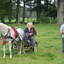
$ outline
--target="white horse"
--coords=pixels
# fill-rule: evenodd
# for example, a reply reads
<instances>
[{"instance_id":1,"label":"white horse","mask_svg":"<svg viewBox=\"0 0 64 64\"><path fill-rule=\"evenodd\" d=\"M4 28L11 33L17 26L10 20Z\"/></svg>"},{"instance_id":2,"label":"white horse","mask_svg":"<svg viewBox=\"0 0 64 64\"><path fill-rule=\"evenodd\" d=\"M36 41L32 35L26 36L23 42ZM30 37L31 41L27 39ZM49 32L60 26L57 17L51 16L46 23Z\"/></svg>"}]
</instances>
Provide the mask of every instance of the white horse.
<instances>
[{"instance_id":1,"label":"white horse","mask_svg":"<svg viewBox=\"0 0 64 64\"><path fill-rule=\"evenodd\" d=\"M14 30L10 27L5 24L1 23L0 24L0 31L2 34L2 36L6 37L3 39L2 37L2 40L6 43L4 44L9 43L9 48L10 54L10 58L12 58L11 48L11 44L13 40L17 42L18 54L21 54L21 50L24 54L25 53L24 48L23 41L24 35L24 31L20 28L16 28L16 29L18 33L18 37L16 39L14 35ZM3 45L4 47L4 54L3 58L5 58L6 54L5 56L5 45ZM20 42L20 50L19 52L19 47L18 42ZM7 37L10 36L12 38Z\"/></svg>"}]
</instances>

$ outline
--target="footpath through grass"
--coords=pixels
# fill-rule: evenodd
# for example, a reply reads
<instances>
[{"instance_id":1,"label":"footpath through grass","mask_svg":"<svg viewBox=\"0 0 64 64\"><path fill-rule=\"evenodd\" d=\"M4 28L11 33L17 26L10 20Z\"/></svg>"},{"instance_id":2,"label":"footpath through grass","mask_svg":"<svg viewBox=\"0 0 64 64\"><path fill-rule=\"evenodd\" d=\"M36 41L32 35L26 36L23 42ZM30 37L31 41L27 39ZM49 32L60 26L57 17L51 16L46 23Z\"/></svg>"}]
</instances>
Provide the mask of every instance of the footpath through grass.
<instances>
[{"instance_id":1,"label":"footpath through grass","mask_svg":"<svg viewBox=\"0 0 64 64\"><path fill-rule=\"evenodd\" d=\"M5 59L1 58L3 57L3 51L2 40L0 40L0 64L64 64L64 55L62 53L62 41L60 31L60 25L49 25L45 24L47 25L41 24L35 24L34 26L37 32L37 35L35 36L35 40L37 40L38 44L38 52L37 53L31 52L33 51L27 50L25 48L26 53L24 54L18 55L17 53L17 49L12 50L12 55L13 55L11 60L9 57L9 50L8 49L9 47L7 42L6 49L6 58ZM7 24L10 26L19 27L23 29L25 29L26 25L17 25L11 24L13 25Z\"/></svg>"}]
</instances>

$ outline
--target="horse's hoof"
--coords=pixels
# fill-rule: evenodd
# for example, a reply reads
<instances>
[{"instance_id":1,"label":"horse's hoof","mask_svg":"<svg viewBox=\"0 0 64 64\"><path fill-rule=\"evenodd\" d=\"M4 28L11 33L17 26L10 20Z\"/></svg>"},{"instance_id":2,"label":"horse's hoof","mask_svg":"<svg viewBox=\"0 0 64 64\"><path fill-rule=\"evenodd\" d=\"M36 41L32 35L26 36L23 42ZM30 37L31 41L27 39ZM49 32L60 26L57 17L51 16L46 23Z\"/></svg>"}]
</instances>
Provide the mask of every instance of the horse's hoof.
<instances>
[{"instance_id":1,"label":"horse's hoof","mask_svg":"<svg viewBox=\"0 0 64 64\"><path fill-rule=\"evenodd\" d=\"M20 54L22 53L18 52L19 55L22 55Z\"/></svg>"},{"instance_id":2,"label":"horse's hoof","mask_svg":"<svg viewBox=\"0 0 64 64\"><path fill-rule=\"evenodd\" d=\"M11 56L10 58L12 58Z\"/></svg>"},{"instance_id":3,"label":"horse's hoof","mask_svg":"<svg viewBox=\"0 0 64 64\"><path fill-rule=\"evenodd\" d=\"M4 55L3 58L5 58Z\"/></svg>"},{"instance_id":4,"label":"horse's hoof","mask_svg":"<svg viewBox=\"0 0 64 64\"><path fill-rule=\"evenodd\" d=\"M12 58L12 55L9 57Z\"/></svg>"},{"instance_id":5,"label":"horse's hoof","mask_svg":"<svg viewBox=\"0 0 64 64\"><path fill-rule=\"evenodd\" d=\"M5 55L2 57L5 58Z\"/></svg>"}]
</instances>

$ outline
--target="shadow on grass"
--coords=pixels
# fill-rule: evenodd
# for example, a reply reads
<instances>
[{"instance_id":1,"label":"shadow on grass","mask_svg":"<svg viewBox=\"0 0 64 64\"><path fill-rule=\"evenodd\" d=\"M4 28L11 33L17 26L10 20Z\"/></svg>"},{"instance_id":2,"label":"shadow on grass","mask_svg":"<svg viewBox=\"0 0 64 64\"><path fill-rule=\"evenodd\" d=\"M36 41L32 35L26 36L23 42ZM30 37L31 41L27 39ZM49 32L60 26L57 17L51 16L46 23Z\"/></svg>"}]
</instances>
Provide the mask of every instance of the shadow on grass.
<instances>
[{"instance_id":1,"label":"shadow on grass","mask_svg":"<svg viewBox=\"0 0 64 64\"><path fill-rule=\"evenodd\" d=\"M33 50L27 49L25 49L26 54L27 53L29 53L33 52Z\"/></svg>"}]
</instances>

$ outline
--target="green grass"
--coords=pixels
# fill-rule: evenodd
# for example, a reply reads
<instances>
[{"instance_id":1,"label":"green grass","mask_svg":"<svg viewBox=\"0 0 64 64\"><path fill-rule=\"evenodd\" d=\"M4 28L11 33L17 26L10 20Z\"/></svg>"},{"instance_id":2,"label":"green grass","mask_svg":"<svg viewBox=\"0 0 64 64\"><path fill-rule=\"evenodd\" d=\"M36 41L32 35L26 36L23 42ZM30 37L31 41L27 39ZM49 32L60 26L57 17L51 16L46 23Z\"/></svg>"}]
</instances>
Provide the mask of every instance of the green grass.
<instances>
[{"instance_id":1,"label":"green grass","mask_svg":"<svg viewBox=\"0 0 64 64\"><path fill-rule=\"evenodd\" d=\"M60 25L56 25L44 24L35 24L34 26L37 32L37 36L36 34L35 39L38 43L38 52L37 53L31 52L33 51L27 50L25 48L26 53L24 54L18 55L17 53L17 49L12 50L12 55L13 55L11 60L9 57L9 52L8 47L9 47L7 42L6 49L6 58L5 59L1 58L3 57L3 47L1 42L3 41L1 39L0 42L0 64L64 64L64 55L62 53L62 40L60 32ZM20 24L18 25L14 24L16 25L12 24L13 25L9 24L8 25L10 26L19 27L23 29L25 29L26 25Z\"/></svg>"},{"instance_id":2,"label":"green grass","mask_svg":"<svg viewBox=\"0 0 64 64\"><path fill-rule=\"evenodd\" d=\"M9 20L7 19L3 20L6 22L9 22ZM12 22L16 22L16 19L12 19ZM27 23L27 18L25 18L25 23ZM33 18L32 21L35 21L36 23L36 19ZM21 17L19 21L22 22L22 18ZM31 22L31 20L29 17L29 22ZM0 21L1 23L1 19Z\"/></svg>"}]
</instances>

